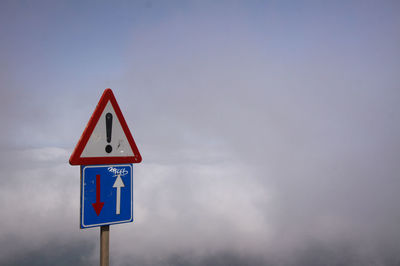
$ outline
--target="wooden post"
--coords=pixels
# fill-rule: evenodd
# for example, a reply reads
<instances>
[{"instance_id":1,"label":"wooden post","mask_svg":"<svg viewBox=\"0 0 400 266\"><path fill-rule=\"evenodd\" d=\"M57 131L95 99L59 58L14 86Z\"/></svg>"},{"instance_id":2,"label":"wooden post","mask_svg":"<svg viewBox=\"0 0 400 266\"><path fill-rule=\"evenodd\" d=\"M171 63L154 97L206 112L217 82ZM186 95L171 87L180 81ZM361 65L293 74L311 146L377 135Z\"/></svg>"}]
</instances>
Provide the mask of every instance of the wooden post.
<instances>
[{"instance_id":1,"label":"wooden post","mask_svg":"<svg viewBox=\"0 0 400 266\"><path fill-rule=\"evenodd\" d=\"M109 266L109 225L105 225L107 226L101 226L100 231L100 266Z\"/></svg>"}]
</instances>

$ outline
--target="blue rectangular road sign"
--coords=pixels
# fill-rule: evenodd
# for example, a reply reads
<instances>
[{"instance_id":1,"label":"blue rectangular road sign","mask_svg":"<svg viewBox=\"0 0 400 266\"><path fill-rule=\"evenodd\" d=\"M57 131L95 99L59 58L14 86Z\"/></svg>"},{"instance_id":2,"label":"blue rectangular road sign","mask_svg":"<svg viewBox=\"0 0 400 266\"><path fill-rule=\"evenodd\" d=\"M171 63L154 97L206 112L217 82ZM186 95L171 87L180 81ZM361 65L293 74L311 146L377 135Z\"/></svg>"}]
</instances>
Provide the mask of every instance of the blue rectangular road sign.
<instances>
[{"instance_id":1,"label":"blue rectangular road sign","mask_svg":"<svg viewBox=\"0 0 400 266\"><path fill-rule=\"evenodd\" d=\"M89 165L81 167L81 201L80 224L81 228L86 228L113 224L133 222L133 187L132 164L118 164L116 165Z\"/></svg>"}]
</instances>

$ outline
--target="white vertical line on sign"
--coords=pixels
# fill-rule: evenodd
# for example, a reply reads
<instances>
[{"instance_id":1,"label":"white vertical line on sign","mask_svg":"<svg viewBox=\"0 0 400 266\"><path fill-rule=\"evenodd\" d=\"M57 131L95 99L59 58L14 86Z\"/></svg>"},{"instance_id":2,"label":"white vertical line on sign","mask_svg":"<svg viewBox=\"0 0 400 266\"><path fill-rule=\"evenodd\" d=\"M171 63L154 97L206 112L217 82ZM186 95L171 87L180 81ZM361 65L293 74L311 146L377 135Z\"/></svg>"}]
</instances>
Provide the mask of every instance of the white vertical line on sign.
<instances>
[{"instance_id":1,"label":"white vertical line on sign","mask_svg":"<svg viewBox=\"0 0 400 266\"><path fill-rule=\"evenodd\" d=\"M113 188L116 188L116 214L118 215L120 214L120 210L121 192L121 187L125 187L121 177L120 175L117 175L117 177L113 185Z\"/></svg>"}]
</instances>

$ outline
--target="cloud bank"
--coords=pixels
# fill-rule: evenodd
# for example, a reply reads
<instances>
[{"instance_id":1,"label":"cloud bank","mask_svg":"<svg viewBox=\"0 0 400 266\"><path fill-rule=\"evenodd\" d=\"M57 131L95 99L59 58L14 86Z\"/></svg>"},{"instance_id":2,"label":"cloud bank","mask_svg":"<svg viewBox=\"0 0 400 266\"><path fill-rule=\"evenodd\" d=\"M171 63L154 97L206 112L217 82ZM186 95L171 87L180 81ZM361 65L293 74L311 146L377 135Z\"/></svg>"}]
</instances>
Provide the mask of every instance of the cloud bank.
<instances>
[{"instance_id":1,"label":"cloud bank","mask_svg":"<svg viewBox=\"0 0 400 266\"><path fill-rule=\"evenodd\" d=\"M2 3L0 32L9 41L0 44L1 111L0 118L3 124L0 142L0 208L3 212L0 233L0 265L98 265L98 229L79 230L79 167L68 166L68 159L104 88L112 88L143 157L143 163L134 166L134 224L111 226L111 265L399 265L399 172L399 88L400 66L397 29L400 25L397 3L354 2L347 3L307 3L288 6L284 3L196 2L167 4L160 2L104 4L50 4Z\"/></svg>"}]
</instances>

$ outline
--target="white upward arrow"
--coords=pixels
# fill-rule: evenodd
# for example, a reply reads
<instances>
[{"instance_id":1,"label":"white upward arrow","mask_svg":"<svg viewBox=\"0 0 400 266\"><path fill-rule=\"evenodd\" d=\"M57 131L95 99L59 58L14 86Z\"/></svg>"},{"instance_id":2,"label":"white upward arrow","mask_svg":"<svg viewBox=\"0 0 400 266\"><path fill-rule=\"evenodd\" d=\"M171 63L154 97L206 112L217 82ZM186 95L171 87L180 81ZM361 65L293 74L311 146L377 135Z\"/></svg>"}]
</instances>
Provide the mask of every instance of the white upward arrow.
<instances>
[{"instance_id":1,"label":"white upward arrow","mask_svg":"<svg viewBox=\"0 0 400 266\"><path fill-rule=\"evenodd\" d=\"M114 188L118 189L115 191L117 192L116 197L116 213L117 215L120 214L120 209L121 191L121 187L124 187L124 184L120 176L121 175L118 175L113 185L113 189Z\"/></svg>"}]
</instances>

